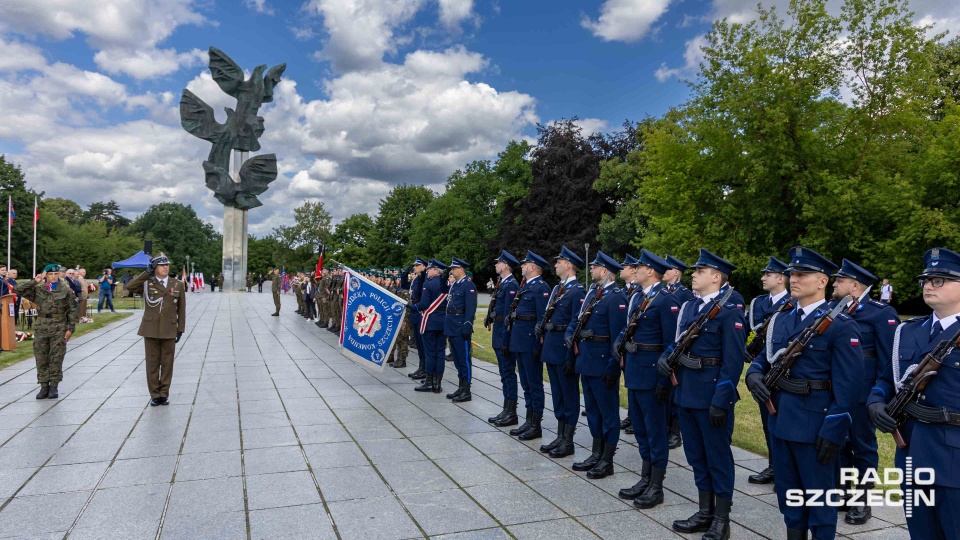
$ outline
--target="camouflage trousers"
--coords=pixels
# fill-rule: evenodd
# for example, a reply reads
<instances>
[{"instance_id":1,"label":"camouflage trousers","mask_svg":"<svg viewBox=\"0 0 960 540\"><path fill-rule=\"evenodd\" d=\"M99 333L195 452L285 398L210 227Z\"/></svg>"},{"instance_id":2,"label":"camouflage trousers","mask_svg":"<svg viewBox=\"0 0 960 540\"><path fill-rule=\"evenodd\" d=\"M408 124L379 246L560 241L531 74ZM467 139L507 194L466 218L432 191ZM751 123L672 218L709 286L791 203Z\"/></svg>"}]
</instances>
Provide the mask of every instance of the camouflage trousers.
<instances>
[{"instance_id":1,"label":"camouflage trousers","mask_svg":"<svg viewBox=\"0 0 960 540\"><path fill-rule=\"evenodd\" d=\"M406 315L397 336L394 349L395 357L401 364L405 364L409 352L408 345L408 341L412 331L409 319L409 315Z\"/></svg>"},{"instance_id":2,"label":"camouflage trousers","mask_svg":"<svg viewBox=\"0 0 960 540\"><path fill-rule=\"evenodd\" d=\"M48 383L56 384L63 380L62 371L63 361L66 350L66 342L63 333L60 334L48 337L40 337L35 335L33 346L36 363L38 384Z\"/></svg>"},{"instance_id":3,"label":"camouflage trousers","mask_svg":"<svg viewBox=\"0 0 960 540\"><path fill-rule=\"evenodd\" d=\"M305 312L305 305L304 301L303 294L299 292L296 293L296 298L298 306L298 308L301 312Z\"/></svg>"},{"instance_id":4,"label":"camouflage trousers","mask_svg":"<svg viewBox=\"0 0 960 540\"><path fill-rule=\"evenodd\" d=\"M273 292L273 299L277 313L279 313L281 307L280 294L279 292Z\"/></svg>"}]
</instances>

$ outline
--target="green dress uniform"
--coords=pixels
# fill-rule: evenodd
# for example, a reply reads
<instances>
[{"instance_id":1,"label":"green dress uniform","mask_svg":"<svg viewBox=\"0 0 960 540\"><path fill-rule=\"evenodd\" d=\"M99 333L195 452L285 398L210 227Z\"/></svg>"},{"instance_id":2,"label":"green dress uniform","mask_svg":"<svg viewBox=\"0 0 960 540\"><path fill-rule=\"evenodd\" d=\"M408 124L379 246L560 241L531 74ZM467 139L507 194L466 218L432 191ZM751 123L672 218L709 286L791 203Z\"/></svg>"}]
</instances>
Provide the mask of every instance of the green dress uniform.
<instances>
[{"instance_id":1,"label":"green dress uniform","mask_svg":"<svg viewBox=\"0 0 960 540\"><path fill-rule=\"evenodd\" d=\"M278 274L273 274L271 280L271 289L276 310L275 315L279 315L281 304L280 300L281 284L281 276Z\"/></svg>"},{"instance_id":2,"label":"green dress uniform","mask_svg":"<svg viewBox=\"0 0 960 540\"><path fill-rule=\"evenodd\" d=\"M172 275L168 275L165 280L150 275L146 272L142 272L128 283L128 289L133 291L142 289L144 301L144 314L137 334L144 338L146 363L146 376L149 391L152 399L162 398L165 405L172 377L175 349L175 344L185 329L186 311L186 289L183 283Z\"/></svg>"},{"instance_id":3,"label":"green dress uniform","mask_svg":"<svg viewBox=\"0 0 960 540\"><path fill-rule=\"evenodd\" d=\"M409 309L404 314L395 344L395 350L396 358L392 365L395 368L401 368L406 367L406 359L408 355L408 343L409 339L412 334ZM398 289L395 293L405 300L409 301L409 291L404 289Z\"/></svg>"},{"instance_id":4,"label":"green dress uniform","mask_svg":"<svg viewBox=\"0 0 960 540\"><path fill-rule=\"evenodd\" d=\"M37 314L34 330L33 345L37 371L37 379L42 388L38 400L49 396L43 391L50 387L49 397L53 398L57 397L56 387L62 379L62 365L66 350L65 331L74 332L78 317L78 304L76 296L66 281L61 279L53 283L38 283L32 279L16 286L17 294L36 304Z\"/></svg>"}]
</instances>

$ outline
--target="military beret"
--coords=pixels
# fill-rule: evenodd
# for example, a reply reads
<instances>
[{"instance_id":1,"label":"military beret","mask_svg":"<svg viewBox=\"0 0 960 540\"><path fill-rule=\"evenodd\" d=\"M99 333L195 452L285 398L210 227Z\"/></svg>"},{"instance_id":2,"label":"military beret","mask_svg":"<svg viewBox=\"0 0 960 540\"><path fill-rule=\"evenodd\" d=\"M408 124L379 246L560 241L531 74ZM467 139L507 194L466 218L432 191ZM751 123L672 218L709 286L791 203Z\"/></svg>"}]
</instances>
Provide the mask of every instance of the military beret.
<instances>
[{"instance_id":1,"label":"military beret","mask_svg":"<svg viewBox=\"0 0 960 540\"><path fill-rule=\"evenodd\" d=\"M51 264L49 264L44 267L43 272L59 272L60 270L60 265L55 263Z\"/></svg>"}]
</instances>

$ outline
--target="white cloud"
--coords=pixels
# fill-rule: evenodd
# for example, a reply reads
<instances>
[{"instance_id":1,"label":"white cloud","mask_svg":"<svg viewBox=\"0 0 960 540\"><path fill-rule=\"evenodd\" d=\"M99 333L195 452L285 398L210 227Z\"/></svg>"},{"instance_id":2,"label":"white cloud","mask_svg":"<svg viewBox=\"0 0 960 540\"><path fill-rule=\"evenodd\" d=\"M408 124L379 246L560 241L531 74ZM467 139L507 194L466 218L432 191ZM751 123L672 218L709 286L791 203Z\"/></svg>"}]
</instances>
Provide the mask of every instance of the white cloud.
<instances>
[{"instance_id":1,"label":"white cloud","mask_svg":"<svg viewBox=\"0 0 960 540\"><path fill-rule=\"evenodd\" d=\"M267 4L266 0L244 0L245 5L249 8L253 10L258 13L269 15L273 15L274 13L273 9Z\"/></svg>"},{"instance_id":2,"label":"white cloud","mask_svg":"<svg viewBox=\"0 0 960 540\"><path fill-rule=\"evenodd\" d=\"M655 76L659 82L665 82L670 79L675 77L681 79L692 77L697 74L701 62L705 57L702 48L707 45L707 40L705 35L699 35L686 42L684 56L684 65L679 67L670 68L666 64L662 64L655 72Z\"/></svg>"},{"instance_id":3,"label":"white cloud","mask_svg":"<svg viewBox=\"0 0 960 540\"><path fill-rule=\"evenodd\" d=\"M474 4L473 0L439 0L439 8L440 12L439 17L441 24L448 29L458 29L460 24L473 16L473 12Z\"/></svg>"},{"instance_id":4,"label":"white cloud","mask_svg":"<svg viewBox=\"0 0 960 540\"><path fill-rule=\"evenodd\" d=\"M593 134L605 131L608 127L608 123L607 121L595 118L581 118L574 122L574 124L581 128L581 135L584 137L588 137Z\"/></svg>"},{"instance_id":5,"label":"white cloud","mask_svg":"<svg viewBox=\"0 0 960 540\"><path fill-rule=\"evenodd\" d=\"M13 72L22 70L35 69L46 64L46 60L38 47L20 42L16 41L6 41L0 35L0 73L7 71Z\"/></svg>"},{"instance_id":6,"label":"white cloud","mask_svg":"<svg viewBox=\"0 0 960 540\"><path fill-rule=\"evenodd\" d=\"M124 73L138 79L147 79L175 72L182 68L206 65L208 61L208 53L199 49L193 49L187 52L179 53L173 48L165 49L152 48L148 49L108 49L97 52L94 57L96 64L103 70L109 73L116 74Z\"/></svg>"},{"instance_id":7,"label":"white cloud","mask_svg":"<svg viewBox=\"0 0 960 540\"><path fill-rule=\"evenodd\" d=\"M611 41L634 42L644 37L655 23L667 10L670 4L670 0L606 0L600 9L600 17L595 21L585 15L581 21L581 25L605 41Z\"/></svg>"}]
</instances>

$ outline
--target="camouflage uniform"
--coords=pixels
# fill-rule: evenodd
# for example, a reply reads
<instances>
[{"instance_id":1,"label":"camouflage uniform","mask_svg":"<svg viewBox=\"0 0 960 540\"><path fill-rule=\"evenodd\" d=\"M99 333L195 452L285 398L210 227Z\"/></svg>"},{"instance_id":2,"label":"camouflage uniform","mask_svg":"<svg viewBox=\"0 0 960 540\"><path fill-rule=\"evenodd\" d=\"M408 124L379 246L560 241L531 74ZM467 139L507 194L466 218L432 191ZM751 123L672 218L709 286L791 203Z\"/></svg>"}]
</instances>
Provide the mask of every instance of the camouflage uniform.
<instances>
[{"instance_id":1,"label":"camouflage uniform","mask_svg":"<svg viewBox=\"0 0 960 540\"><path fill-rule=\"evenodd\" d=\"M342 276L337 276L333 279L331 300L333 324L331 326L331 330L338 332L340 328L342 319L342 299L343 281L344 277Z\"/></svg>"},{"instance_id":2,"label":"camouflage uniform","mask_svg":"<svg viewBox=\"0 0 960 540\"><path fill-rule=\"evenodd\" d=\"M271 280L271 289L276 310L276 313L279 313L281 305L280 299L281 285L281 278L280 274L273 274Z\"/></svg>"},{"instance_id":3,"label":"camouflage uniform","mask_svg":"<svg viewBox=\"0 0 960 540\"><path fill-rule=\"evenodd\" d=\"M38 284L32 279L16 286L17 294L36 304L37 314L34 330L33 346L36 363L38 382L42 385L49 384L55 387L62 379L62 366L66 348L65 331L74 332L78 317L78 304L76 296L66 281L61 279L54 290L49 291L46 282Z\"/></svg>"},{"instance_id":4,"label":"camouflage uniform","mask_svg":"<svg viewBox=\"0 0 960 540\"><path fill-rule=\"evenodd\" d=\"M402 323L396 339L394 350L396 361L393 363L393 367L398 368L406 367L406 360L409 351L408 346L409 337L412 335L412 330L409 313L408 309L404 315ZM409 291L402 288L396 291L396 294L405 300L409 301Z\"/></svg>"},{"instance_id":5,"label":"camouflage uniform","mask_svg":"<svg viewBox=\"0 0 960 540\"><path fill-rule=\"evenodd\" d=\"M329 300L330 288L332 280L331 276L328 274L323 276L318 286L317 296L318 310L318 315L319 323L324 326L327 325L331 316L330 302Z\"/></svg>"},{"instance_id":6,"label":"camouflage uniform","mask_svg":"<svg viewBox=\"0 0 960 540\"><path fill-rule=\"evenodd\" d=\"M298 307L299 313L305 313L306 311L303 292L302 282L298 276L295 281L294 290Z\"/></svg>"}]
</instances>

